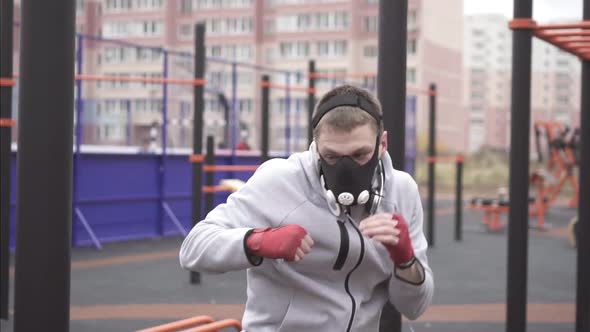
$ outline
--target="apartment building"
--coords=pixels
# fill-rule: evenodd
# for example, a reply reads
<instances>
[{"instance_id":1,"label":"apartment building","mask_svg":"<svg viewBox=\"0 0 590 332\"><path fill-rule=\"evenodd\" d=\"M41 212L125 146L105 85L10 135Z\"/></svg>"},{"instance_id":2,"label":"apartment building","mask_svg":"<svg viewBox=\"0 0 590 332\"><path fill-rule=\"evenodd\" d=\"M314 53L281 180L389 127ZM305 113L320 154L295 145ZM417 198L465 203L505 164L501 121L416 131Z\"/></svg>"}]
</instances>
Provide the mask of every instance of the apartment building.
<instances>
[{"instance_id":1,"label":"apartment building","mask_svg":"<svg viewBox=\"0 0 590 332\"><path fill-rule=\"evenodd\" d=\"M207 54L211 60L207 62L206 134L215 134L220 142L227 140L223 127L228 125L248 137L251 146L258 147L260 127L260 90L258 83L262 74L270 74L274 84L303 86L307 84L306 72L309 59L315 59L318 72L340 75L355 73L376 73L378 49L378 0L77 0L77 32L119 42L98 41L83 37L82 72L102 75L187 78L192 76L192 59L178 52L192 52L194 24L200 21L205 22ZM407 78L409 85L425 88L432 82L438 84L438 138L454 150L461 151L465 148L467 121L456 121L467 117L462 101L462 53L463 45L462 0L435 1L431 0L409 0ZM167 112L169 146L190 146L192 107L190 87L123 82L84 82L81 90L84 98L85 143L142 144L153 126L161 124L163 108ZM272 148L292 151L304 149L307 143L306 98L304 91L289 90L272 90L271 125ZM426 96L417 96L417 135L427 135L428 100ZM374 90L377 86L375 76L362 78L350 78L346 80ZM227 119L217 93L224 93L230 106L239 112ZM343 79L318 81L319 94L340 83ZM231 61L275 68L271 73L250 66L232 65ZM149 46L154 48L137 48L134 44Z\"/></svg>"},{"instance_id":2,"label":"apartment building","mask_svg":"<svg viewBox=\"0 0 590 332\"><path fill-rule=\"evenodd\" d=\"M468 151L475 151L484 146L505 150L509 148L510 130L511 68L512 48L512 33L508 28L508 19L500 14L469 16L465 18L464 61L465 66L464 101L469 113ZM532 48L531 101L531 120L549 120L558 121L574 127L579 125L580 99L580 64L577 58L534 37Z\"/></svg>"}]
</instances>

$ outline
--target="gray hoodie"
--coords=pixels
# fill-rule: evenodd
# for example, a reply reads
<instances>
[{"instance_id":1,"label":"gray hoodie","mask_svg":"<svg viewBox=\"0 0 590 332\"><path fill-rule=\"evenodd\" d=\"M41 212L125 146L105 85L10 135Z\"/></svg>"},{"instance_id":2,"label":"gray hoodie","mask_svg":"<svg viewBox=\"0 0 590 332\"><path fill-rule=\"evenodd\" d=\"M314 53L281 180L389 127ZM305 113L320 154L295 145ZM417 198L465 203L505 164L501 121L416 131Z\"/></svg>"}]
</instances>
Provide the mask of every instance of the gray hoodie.
<instances>
[{"instance_id":1,"label":"gray hoodie","mask_svg":"<svg viewBox=\"0 0 590 332\"><path fill-rule=\"evenodd\" d=\"M182 268L201 272L220 273L229 271L247 269L247 299L243 320L243 329L253 332L346 331L378 331L381 310L388 299L408 319L415 319L422 314L431 302L434 286L432 272L428 265L426 253L427 243L422 230L423 213L417 185L409 174L393 169L390 157L387 153L381 158L385 171L384 197L376 212L400 213L407 222L415 255L425 272L424 282L416 285L398 278L394 272L394 266L385 247L380 243L361 235L357 228L358 222L368 215L356 211L355 223L342 216L336 217L330 211L319 178L318 160L315 146L312 142L309 151L294 154L287 159L274 159L264 163L240 190L230 195L226 203L218 206L191 230L181 246L179 258ZM310 252L300 262L266 259L259 265L246 255L244 236L253 228L278 227L297 223L307 231L315 243Z\"/></svg>"}]
</instances>

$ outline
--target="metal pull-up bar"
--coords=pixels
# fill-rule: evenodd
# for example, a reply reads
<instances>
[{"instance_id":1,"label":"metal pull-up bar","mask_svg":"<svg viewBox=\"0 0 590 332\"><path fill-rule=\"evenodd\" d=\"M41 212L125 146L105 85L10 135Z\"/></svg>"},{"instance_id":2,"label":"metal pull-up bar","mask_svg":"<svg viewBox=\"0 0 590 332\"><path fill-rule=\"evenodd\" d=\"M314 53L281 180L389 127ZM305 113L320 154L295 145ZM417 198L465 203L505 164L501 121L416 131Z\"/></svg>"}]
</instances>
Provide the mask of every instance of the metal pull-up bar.
<instances>
[{"instance_id":1,"label":"metal pull-up bar","mask_svg":"<svg viewBox=\"0 0 590 332\"><path fill-rule=\"evenodd\" d=\"M515 18L508 23L510 29L520 29L531 30L535 36L559 48L576 56L585 61L590 61L590 20L585 20L577 23L565 24L553 24L539 25L534 20L526 18Z\"/></svg>"}]
</instances>

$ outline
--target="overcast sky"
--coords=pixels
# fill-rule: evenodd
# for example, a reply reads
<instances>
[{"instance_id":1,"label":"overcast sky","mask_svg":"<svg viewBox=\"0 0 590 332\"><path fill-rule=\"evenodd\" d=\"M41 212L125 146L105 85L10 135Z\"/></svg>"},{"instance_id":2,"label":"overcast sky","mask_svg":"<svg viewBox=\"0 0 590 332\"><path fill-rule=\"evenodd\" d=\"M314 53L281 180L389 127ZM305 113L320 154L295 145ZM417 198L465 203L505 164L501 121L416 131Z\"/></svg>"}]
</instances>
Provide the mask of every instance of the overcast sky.
<instances>
[{"instance_id":1,"label":"overcast sky","mask_svg":"<svg viewBox=\"0 0 590 332\"><path fill-rule=\"evenodd\" d=\"M582 20L582 0L533 0L533 18L541 23L557 20L569 19ZM464 0L464 11L465 15L469 15L487 13L497 13L502 14L508 18L513 18L513 0ZM443 0L432 0L435 1L445 1Z\"/></svg>"}]
</instances>

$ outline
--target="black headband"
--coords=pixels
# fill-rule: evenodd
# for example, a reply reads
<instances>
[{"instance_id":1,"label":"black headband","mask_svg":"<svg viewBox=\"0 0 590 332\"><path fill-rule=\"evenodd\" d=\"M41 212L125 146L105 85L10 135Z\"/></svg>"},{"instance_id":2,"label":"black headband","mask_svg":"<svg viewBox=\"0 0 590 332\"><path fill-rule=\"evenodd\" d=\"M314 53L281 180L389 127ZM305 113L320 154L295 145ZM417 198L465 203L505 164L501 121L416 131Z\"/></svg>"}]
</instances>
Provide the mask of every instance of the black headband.
<instances>
[{"instance_id":1,"label":"black headband","mask_svg":"<svg viewBox=\"0 0 590 332\"><path fill-rule=\"evenodd\" d=\"M312 121L312 127L315 128L318 124L325 114L334 109L341 106L350 106L357 107L365 111L371 115L380 125L382 117L373 105L373 104L363 97L355 94L349 93L334 96L329 99L320 106L317 111Z\"/></svg>"}]
</instances>

